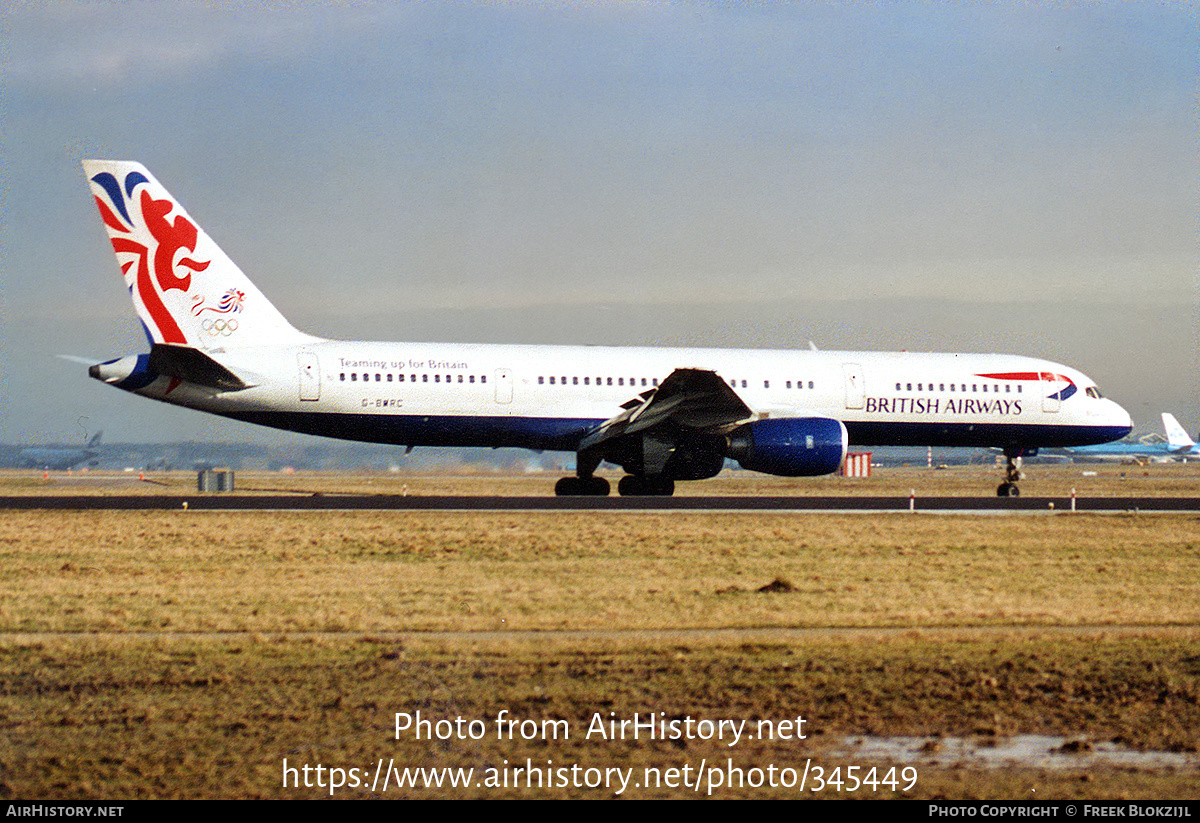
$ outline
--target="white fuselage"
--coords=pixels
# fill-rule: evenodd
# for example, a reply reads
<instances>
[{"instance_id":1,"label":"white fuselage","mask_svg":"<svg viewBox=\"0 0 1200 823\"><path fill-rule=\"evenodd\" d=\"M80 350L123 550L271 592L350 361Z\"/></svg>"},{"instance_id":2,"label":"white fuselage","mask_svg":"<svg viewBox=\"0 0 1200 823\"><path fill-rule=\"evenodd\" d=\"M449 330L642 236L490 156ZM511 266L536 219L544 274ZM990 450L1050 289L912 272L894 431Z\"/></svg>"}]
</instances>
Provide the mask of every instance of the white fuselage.
<instances>
[{"instance_id":1,"label":"white fuselage","mask_svg":"<svg viewBox=\"0 0 1200 823\"><path fill-rule=\"evenodd\" d=\"M842 420L854 445L996 446L1028 449L1104 442L1124 436L1131 427L1129 415L1115 403L1101 397L1093 381L1074 369L1044 360L1012 355L891 353L826 351L498 345L316 341L308 345L208 351L212 358L248 380L252 387L238 391L216 391L160 377L135 391L157 399L270 426L335 437L410 445L516 446L571 450L588 431L619 413L622 404L653 388L676 368L712 370L753 410L753 419L814 416Z\"/></svg>"}]
</instances>

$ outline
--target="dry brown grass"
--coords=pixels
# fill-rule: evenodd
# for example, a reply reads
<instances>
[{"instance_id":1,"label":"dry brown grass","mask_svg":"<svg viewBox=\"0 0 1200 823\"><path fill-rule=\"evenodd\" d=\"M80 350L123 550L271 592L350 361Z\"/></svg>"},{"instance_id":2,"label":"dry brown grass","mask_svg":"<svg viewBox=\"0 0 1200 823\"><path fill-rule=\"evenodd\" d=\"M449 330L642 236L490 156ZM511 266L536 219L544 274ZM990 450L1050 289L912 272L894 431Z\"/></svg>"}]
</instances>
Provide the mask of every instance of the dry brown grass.
<instances>
[{"instance_id":1,"label":"dry brown grass","mask_svg":"<svg viewBox=\"0 0 1200 823\"><path fill-rule=\"evenodd\" d=\"M1041 733L1121 741L1125 746L1197 752L1200 730L1200 515L962 516L912 515L369 512L209 513L7 513L0 523L0 798L321 797L321 789L283 789L282 761L372 769L380 756L404 765L485 767L502 761L676 767L730 754L713 744L392 740L393 713L422 709L432 716L488 719L504 708L519 717L564 719L581 729L594 712L654 712L712 718L809 717L814 736L802 744L754 742L731 754L746 767L797 763L802 757L836 765L829 743L845 734L982 735ZM1197 797L1197 772L943 768L921 765L917 797L1071 797ZM605 796L594 790L470 790L452 796ZM786 627L847 627L864 631L772 634ZM719 796L788 796L795 793L744 789ZM791 591L756 591L781 577ZM726 634L729 627L765 627L763 632ZM638 633L650 629L684 629L668 635Z\"/></svg>"},{"instance_id":2,"label":"dry brown grass","mask_svg":"<svg viewBox=\"0 0 1200 823\"><path fill-rule=\"evenodd\" d=\"M832 638L788 643L736 645L700 640L648 645L641 641L334 639L68 637L0 645L0 711L4 719L0 796L12 798L322 797L327 789L284 787L282 764L358 768L370 774L381 759L403 766L475 768L533 763L642 769L733 762L741 769L776 767L875 765L832 755L834 743L846 734L954 735L993 740L1018 732L1121 741L1125 746L1196 751L1200 689L1198 635L1116 634L1074 638L999 631L983 637ZM937 768L918 762L918 784L902 796L921 798L1176 798L1197 798L1196 773L1118 769ZM663 713L664 718L807 719L806 740L744 740L734 748L717 742L586 739L591 717ZM417 740L410 732L395 736L395 712L419 712L430 720L481 720L489 727L485 740ZM383 797L608 797L612 791L576 788L395 790ZM569 740L496 740L494 720L502 709L516 719L568 721ZM798 790L742 788L716 791L718 797L806 796ZM642 788L626 796L692 796L693 791ZM371 796L360 786L339 791L340 798ZM896 796L886 789L854 796Z\"/></svg>"},{"instance_id":3,"label":"dry brown grass","mask_svg":"<svg viewBox=\"0 0 1200 823\"><path fill-rule=\"evenodd\" d=\"M907 496L911 491L920 496L992 496L1004 472L995 465L970 465L931 470L923 466L875 468L872 478L782 478L741 471L727 471L712 480L676 484L678 496L794 496L817 495ZM476 474L398 473L350 474L327 472L238 472L236 476L238 493L402 494L425 495L462 495L551 496L558 474L548 472L522 475ZM1080 496L1200 496L1200 463L1123 465L1115 464L1029 464L1021 487L1023 495L1068 497L1073 487ZM135 472L51 472L48 480L36 471L0 470L0 495L55 494L194 494L197 486L194 472L148 472L140 483ZM610 478L614 487L619 474L600 472Z\"/></svg>"},{"instance_id":4,"label":"dry brown grass","mask_svg":"<svg viewBox=\"0 0 1200 823\"><path fill-rule=\"evenodd\" d=\"M0 631L362 631L718 628L772 626L885 626L1200 623L1200 517L1161 515L1004 516L638 513L245 512L10 512L0 524ZM755 590L779 577L791 582L791 592L762 594Z\"/></svg>"}]
</instances>

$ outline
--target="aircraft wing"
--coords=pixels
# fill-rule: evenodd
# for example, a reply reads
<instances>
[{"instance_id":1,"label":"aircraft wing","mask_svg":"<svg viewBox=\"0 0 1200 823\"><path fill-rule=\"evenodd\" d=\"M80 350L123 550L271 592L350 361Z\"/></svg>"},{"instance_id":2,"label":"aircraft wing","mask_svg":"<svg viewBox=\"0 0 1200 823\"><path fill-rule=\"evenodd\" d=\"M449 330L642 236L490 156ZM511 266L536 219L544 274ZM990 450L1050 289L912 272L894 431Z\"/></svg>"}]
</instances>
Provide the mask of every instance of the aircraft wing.
<instances>
[{"instance_id":1,"label":"aircraft wing","mask_svg":"<svg viewBox=\"0 0 1200 823\"><path fill-rule=\"evenodd\" d=\"M686 368L675 370L655 388L642 393L623 405L623 411L603 424L582 440L579 449L581 453L592 450L625 436L648 432L656 428L673 426L698 430L710 430L733 424L751 417L753 413L727 383L712 371Z\"/></svg>"}]
</instances>

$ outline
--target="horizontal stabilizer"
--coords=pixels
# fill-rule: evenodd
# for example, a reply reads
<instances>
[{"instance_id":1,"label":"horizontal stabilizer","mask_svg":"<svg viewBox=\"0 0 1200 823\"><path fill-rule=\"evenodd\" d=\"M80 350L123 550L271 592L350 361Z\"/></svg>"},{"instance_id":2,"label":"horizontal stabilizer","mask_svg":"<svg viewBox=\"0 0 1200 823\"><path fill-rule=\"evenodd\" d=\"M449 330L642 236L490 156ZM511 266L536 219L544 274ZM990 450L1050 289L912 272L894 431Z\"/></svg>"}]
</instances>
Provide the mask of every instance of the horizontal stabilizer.
<instances>
[{"instance_id":1,"label":"horizontal stabilizer","mask_svg":"<svg viewBox=\"0 0 1200 823\"><path fill-rule=\"evenodd\" d=\"M231 371L200 350L191 347L168 344L154 344L150 352L148 366L154 372L189 383L225 391L236 391L248 388L252 385L245 382Z\"/></svg>"}]
</instances>

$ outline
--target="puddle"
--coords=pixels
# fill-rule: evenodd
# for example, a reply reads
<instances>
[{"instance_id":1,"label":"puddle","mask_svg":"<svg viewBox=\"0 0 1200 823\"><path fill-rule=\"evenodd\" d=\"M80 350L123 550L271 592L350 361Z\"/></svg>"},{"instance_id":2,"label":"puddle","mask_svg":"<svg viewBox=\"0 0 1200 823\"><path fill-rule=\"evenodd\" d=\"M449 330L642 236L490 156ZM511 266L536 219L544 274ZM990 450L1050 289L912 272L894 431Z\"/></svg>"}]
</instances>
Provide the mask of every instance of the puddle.
<instances>
[{"instance_id":1,"label":"puddle","mask_svg":"<svg viewBox=\"0 0 1200 823\"><path fill-rule=\"evenodd\" d=\"M996 768L1011 766L1051 769L1073 769L1106 766L1143 770L1200 770L1200 754L1133 750L1108 742L1093 742L1077 737L1062 737L1038 735L1019 735L1005 738L909 737L846 737L835 751L837 755L886 760L901 763L920 763L945 766L957 765Z\"/></svg>"}]
</instances>

